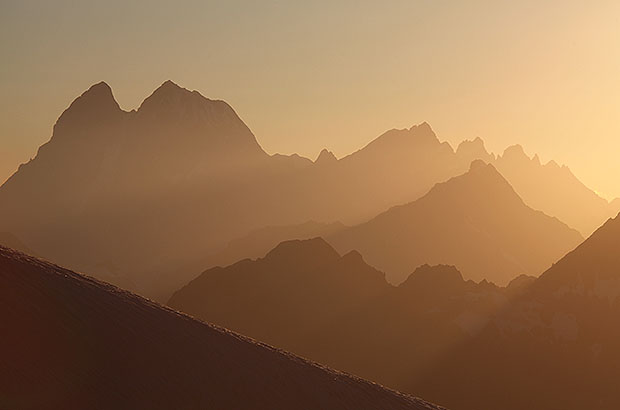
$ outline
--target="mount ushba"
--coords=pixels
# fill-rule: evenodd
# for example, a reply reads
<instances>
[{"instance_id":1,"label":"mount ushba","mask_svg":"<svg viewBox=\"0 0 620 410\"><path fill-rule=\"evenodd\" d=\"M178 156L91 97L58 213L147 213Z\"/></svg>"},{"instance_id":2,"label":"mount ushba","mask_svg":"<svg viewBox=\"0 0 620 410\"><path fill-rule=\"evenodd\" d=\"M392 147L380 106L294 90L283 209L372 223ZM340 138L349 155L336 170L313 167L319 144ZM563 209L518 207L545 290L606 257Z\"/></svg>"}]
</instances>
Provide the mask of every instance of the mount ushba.
<instances>
[{"instance_id":1,"label":"mount ushba","mask_svg":"<svg viewBox=\"0 0 620 410\"><path fill-rule=\"evenodd\" d=\"M440 141L426 122L407 130L390 130L358 151L338 160L325 150L315 162L299 156L269 155L261 148L251 131L226 102L211 100L166 81L134 111L121 111L107 83L96 84L74 101L56 123L51 140L42 146L33 160L23 165L0 189L0 231L13 234L41 256L155 298L164 298L205 268L205 257L222 251L231 240L263 227L297 225L313 220L322 223L342 222L347 225L357 225L396 205L408 203L427 193L435 184L466 172L475 158L492 163L528 205L556 217L587 234L614 213L611 205L580 183L568 169L551 164L542 165L515 147L497 158L486 151L481 140L465 142L455 150L447 143ZM555 260L571 248L571 244L552 255ZM581 214L573 212L576 203L581 204Z\"/></svg>"}]
</instances>

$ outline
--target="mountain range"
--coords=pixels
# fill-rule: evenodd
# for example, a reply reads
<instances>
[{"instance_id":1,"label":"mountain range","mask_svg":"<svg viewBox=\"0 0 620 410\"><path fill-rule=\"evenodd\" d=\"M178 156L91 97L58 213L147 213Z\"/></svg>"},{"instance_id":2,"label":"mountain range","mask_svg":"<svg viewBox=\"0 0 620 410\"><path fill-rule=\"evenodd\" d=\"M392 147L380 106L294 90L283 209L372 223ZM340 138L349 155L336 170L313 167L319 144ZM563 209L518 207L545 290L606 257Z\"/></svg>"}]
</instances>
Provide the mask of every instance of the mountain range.
<instances>
[{"instance_id":1,"label":"mountain range","mask_svg":"<svg viewBox=\"0 0 620 410\"><path fill-rule=\"evenodd\" d=\"M8 409L184 409L197 408L220 409L339 409L407 409L416 410L440 408L424 401L326 367L221 328L203 323L120 289L4 247L0 247L0 367L0 407Z\"/></svg>"},{"instance_id":2,"label":"mountain range","mask_svg":"<svg viewBox=\"0 0 620 410\"><path fill-rule=\"evenodd\" d=\"M502 175L491 165L475 159L468 172L436 185L423 197L411 203L394 207L367 222L338 232L327 239L339 252L360 251L370 264L386 272L391 282L400 283L414 268L424 263L456 265L466 278L478 281L485 279L504 285L520 274L538 275L584 240L580 234L557 219L528 207Z\"/></svg>"},{"instance_id":3,"label":"mountain range","mask_svg":"<svg viewBox=\"0 0 620 410\"><path fill-rule=\"evenodd\" d=\"M174 294L169 303L174 308L252 336L337 368L343 369L402 391L413 392L439 404L462 409L498 408L507 409L540 408L582 409L587 408L614 409L620 406L615 379L620 360L620 333L617 329L620 289L620 217L608 221L583 243L550 267L540 277L518 276L504 288L485 281L466 281L455 267L444 265L420 265L400 286L389 285L383 273L365 263L362 256L354 251L341 256L322 239L283 242L261 259L244 260L225 268L218 267L208 270Z\"/></svg>"},{"instance_id":4,"label":"mountain range","mask_svg":"<svg viewBox=\"0 0 620 410\"><path fill-rule=\"evenodd\" d=\"M459 271L451 265L419 266L402 284L395 286L388 283L383 273L368 265L356 250L341 256L322 238L282 242L262 259L241 261L224 268L218 267L208 270L173 295L168 304L175 309L329 365L393 387L412 388L411 383L422 381L426 372L432 370L454 347L465 342L482 329L492 316L506 307L530 285L534 278L524 276L504 289L486 281L479 282L465 281ZM442 394L429 390L439 404L447 400ZM479 390L472 388L471 395L481 394Z\"/></svg>"},{"instance_id":5,"label":"mountain range","mask_svg":"<svg viewBox=\"0 0 620 410\"><path fill-rule=\"evenodd\" d=\"M207 98L166 81L134 111L123 111L106 83L96 84L75 100L59 118L49 142L41 146L35 158L23 165L0 188L0 230L18 236L42 257L160 300L204 270L206 258L225 249L228 243L260 228L299 225L312 220L325 224L340 222L356 226L395 206L415 201L438 183L466 172L473 160L480 159L493 164L506 177L527 204L562 220L586 234L605 220L620 203L609 204L578 181L568 170L550 164L542 165L512 149L499 158L487 152L481 140L463 142L456 150L438 139L427 122L405 130L389 130L358 151L340 159L324 149L315 162L297 155L269 155L261 148L254 135L227 103ZM578 214L571 210L577 201L584 209Z\"/></svg>"}]
</instances>

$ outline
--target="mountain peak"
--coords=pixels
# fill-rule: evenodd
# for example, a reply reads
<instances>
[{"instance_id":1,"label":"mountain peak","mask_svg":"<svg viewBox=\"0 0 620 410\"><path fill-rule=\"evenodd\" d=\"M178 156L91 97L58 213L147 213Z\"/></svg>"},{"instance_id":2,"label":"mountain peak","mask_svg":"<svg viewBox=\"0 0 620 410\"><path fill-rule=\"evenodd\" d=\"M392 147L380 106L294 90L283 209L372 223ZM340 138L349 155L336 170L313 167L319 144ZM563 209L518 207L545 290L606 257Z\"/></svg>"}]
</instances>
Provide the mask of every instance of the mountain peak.
<instances>
[{"instance_id":1,"label":"mountain peak","mask_svg":"<svg viewBox=\"0 0 620 410\"><path fill-rule=\"evenodd\" d=\"M529 159L522 146L518 144L515 144L506 148L502 156L505 160L507 158L520 159Z\"/></svg>"},{"instance_id":2,"label":"mountain peak","mask_svg":"<svg viewBox=\"0 0 620 410\"><path fill-rule=\"evenodd\" d=\"M155 89L151 95L145 99L145 102L154 97L158 97L160 98L173 95L191 94L191 91L178 85L171 80L167 80L160 85L160 86Z\"/></svg>"},{"instance_id":3,"label":"mountain peak","mask_svg":"<svg viewBox=\"0 0 620 410\"><path fill-rule=\"evenodd\" d=\"M178 85L171 80L167 80L158 88L169 88L184 89Z\"/></svg>"},{"instance_id":4,"label":"mountain peak","mask_svg":"<svg viewBox=\"0 0 620 410\"><path fill-rule=\"evenodd\" d=\"M309 267L316 266L323 263L335 261L341 257L322 237L317 237L312 239L300 240L289 240L280 243L265 256L264 260L270 262L286 265L299 265Z\"/></svg>"},{"instance_id":5,"label":"mountain peak","mask_svg":"<svg viewBox=\"0 0 620 410\"><path fill-rule=\"evenodd\" d=\"M66 124L79 124L88 125L94 122L104 121L112 115L122 111L114 97L111 89L109 85L103 81L93 85L72 102L70 106L64 111L57 122L57 126L62 126Z\"/></svg>"},{"instance_id":6,"label":"mountain peak","mask_svg":"<svg viewBox=\"0 0 620 410\"><path fill-rule=\"evenodd\" d=\"M470 147L483 148L485 147L484 142L481 137L477 137L472 140L463 140L456 149L462 149L466 147Z\"/></svg>"},{"instance_id":7,"label":"mountain peak","mask_svg":"<svg viewBox=\"0 0 620 410\"><path fill-rule=\"evenodd\" d=\"M492 165L488 164L484 161L480 159L475 159L477 160L472 161L470 165L469 171L475 171L489 167L495 169Z\"/></svg>"},{"instance_id":8,"label":"mountain peak","mask_svg":"<svg viewBox=\"0 0 620 410\"><path fill-rule=\"evenodd\" d=\"M461 274L455 266L449 265L440 265L432 266L425 264L416 269L399 287L405 289L410 289L427 290L425 289L441 290L441 291L458 287L465 283Z\"/></svg>"},{"instance_id":9,"label":"mountain peak","mask_svg":"<svg viewBox=\"0 0 620 410\"><path fill-rule=\"evenodd\" d=\"M481 159L489 163L495 159L494 155L489 153L486 149L484 142L480 137L477 137L473 140L465 140L460 143L457 148L456 153L457 155L465 160L470 162L476 159Z\"/></svg>"},{"instance_id":10,"label":"mountain peak","mask_svg":"<svg viewBox=\"0 0 620 410\"><path fill-rule=\"evenodd\" d=\"M480 186L488 193L492 192L492 189L500 189L509 191L512 194L520 199L510 184L496 168L494 165L486 163L482 160L474 160L470 165L469 172L460 176L484 185Z\"/></svg>"},{"instance_id":11,"label":"mountain peak","mask_svg":"<svg viewBox=\"0 0 620 410\"><path fill-rule=\"evenodd\" d=\"M471 163L469 171L463 174L452 178L447 181L436 184L423 199L428 200L432 197L434 201L457 201L470 204L471 207L478 208L489 205L492 203L496 206L507 206L511 207L516 204L523 204L523 202L510 184L492 164L488 164L481 160L475 160Z\"/></svg>"},{"instance_id":12,"label":"mountain peak","mask_svg":"<svg viewBox=\"0 0 620 410\"><path fill-rule=\"evenodd\" d=\"M326 149L323 149L315 161L315 164L327 164L332 163L337 161L337 159L334 154L330 151Z\"/></svg>"},{"instance_id":13,"label":"mountain peak","mask_svg":"<svg viewBox=\"0 0 620 410\"><path fill-rule=\"evenodd\" d=\"M92 85L84 94L89 93L105 93L111 95L112 95L112 90L110 86L104 81L99 81L101 82Z\"/></svg>"},{"instance_id":14,"label":"mountain peak","mask_svg":"<svg viewBox=\"0 0 620 410\"><path fill-rule=\"evenodd\" d=\"M168 114L179 111L184 112L192 111L192 107L194 108L201 107L210 103L216 104L224 102L211 100L205 97L196 91L191 91L178 85L171 80L167 80L158 87L150 96L145 99L139 108L137 112L153 112L158 114Z\"/></svg>"},{"instance_id":15,"label":"mountain peak","mask_svg":"<svg viewBox=\"0 0 620 410\"><path fill-rule=\"evenodd\" d=\"M159 86L153 93L154 96L156 94L169 96L176 94L180 95L187 94L192 94L193 92L183 87L182 87L170 80L167 80Z\"/></svg>"},{"instance_id":16,"label":"mountain peak","mask_svg":"<svg viewBox=\"0 0 620 410\"><path fill-rule=\"evenodd\" d=\"M105 82L102 81L93 85L76 99L71 105L69 109L77 107L91 106L98 109L111 108L119 109L119 106L114 97L110 86Z\"/></svg>"},{"instance_id":17,"label":"mountain peak","mask_svg":"<svg viewBox=\"0 0 620 410\"><path fill-rule=\"evenodd\" d=\"M410 132L414 132L418 133L422 135L432 136L436 138L436 135L429 123L425 121L417 125L412 126L409 130Z\"/></svg>"}]
</instances>

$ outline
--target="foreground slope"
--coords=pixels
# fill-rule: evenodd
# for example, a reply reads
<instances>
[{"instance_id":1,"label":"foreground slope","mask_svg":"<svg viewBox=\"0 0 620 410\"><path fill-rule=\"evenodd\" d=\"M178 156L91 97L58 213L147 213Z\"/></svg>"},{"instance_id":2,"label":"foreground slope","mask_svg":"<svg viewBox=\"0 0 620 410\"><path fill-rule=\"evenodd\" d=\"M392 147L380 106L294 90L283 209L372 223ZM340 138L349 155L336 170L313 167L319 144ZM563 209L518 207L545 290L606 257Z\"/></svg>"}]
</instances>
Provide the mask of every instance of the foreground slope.
<instances>
[{"instance_id":1,"label":"foreground slope","mask_svg":"<svg viewBox=\"0 0 620 410\"><path fill-rule=\"evenodd\" d=\"M0 248L0 389L0 407L14 409L163 409L180 408L239 409L427 409L436 408L420 400L391 391L380 386L318 365L235 334L200 322L108 285L6 248Z\"/></svg>"},{"instance_id":2,"label":"foreground slope","mask_svg":"<svg viewBox=\"0 0 620 410\"><path fill-rule=\"evenodd\" d=\"M503 285L520 274L538 275L581 242L582 238L579 233L558 220L527 206L510 185L492 165L477 160L472 162L469 172L443 183L438 184L423 197L411 203L393 208L365 223L347 229L328 238L329 242L341 253L354 249L360 251L371 265L385 271L392 282L399 283L416 267L425 263L454 265L468 278L476 280L487 279Z\"/></svg>"}]
</instances>

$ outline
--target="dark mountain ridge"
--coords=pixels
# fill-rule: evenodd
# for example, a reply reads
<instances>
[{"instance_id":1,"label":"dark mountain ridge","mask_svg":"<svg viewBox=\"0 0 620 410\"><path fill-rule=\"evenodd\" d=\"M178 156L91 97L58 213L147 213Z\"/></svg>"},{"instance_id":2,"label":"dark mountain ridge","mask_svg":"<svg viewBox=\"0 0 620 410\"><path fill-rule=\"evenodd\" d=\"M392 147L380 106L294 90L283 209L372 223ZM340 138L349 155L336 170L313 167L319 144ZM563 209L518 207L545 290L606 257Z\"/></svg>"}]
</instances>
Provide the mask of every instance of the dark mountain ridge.
<instances>
[{"instance_id":1,"label":"dark mountain ridge","mask_svg":"<svg viewBox=\"0 0 620 410\"><path fill-rule=\"evenodd\" d=\"M260 259L243 261L243 276L236 275L237 265L210 270L176 294L170 302L173 306L217 323L226 319L229 326L245 333L269 339L274 345L285 346L306 356L404 391L414 392L441 404L464 409L499 408L506 409L541 408L581 409L585 408L616 409L620 404L615 377L620 366L620 331L616 325L620 312L620 216L606 223L582 244L562 258L537 279L521 275L504 289L488 282L465 281L454 267L443 265L418 267L400 286L387 285L382 273L365 264L358 253L351 254L354 264L337 258L325 245L314 240L311 247L298 242L282 246L270 256L290 260L303 250L315 263L311 269L303 271L304 264L268 264ZM265 301L277 308L295 311L297 302L307 310L304 319L274 325L272 316L256 312L254 306ZM366 277L365 271L376 283L371 297L348 305L348 309L320 310L325 297L344 303L354 301ZM230 300L213 301L213 297L224 290L235 302L235 318L226 313L231 310ZM345 287L330 284L339 276L336 269L348 273ZM283 277L294 277L296 281L286 284ZM247 293L255 301L245 305ZM287 339L277 332L286 329ZM302 299L296 292L306 292ZM273 288L282 291L269 294Z\"/></svg>"},{"instance_id":2,"label":"dark mountain ridge","mask_svg":"<svg viewBox=\"0 0 620 410\"><path fill-rule=\"evenodd\" d=\"M233 409L440 409L423 401L317 364L257 342L224 329L206 324L109 285L0 246L0 349L3 353L0 359L0 393L2 407L14 409L124 409L134 408Z\"/></svg>"},{"instance_id":3,"label":"dark mountain ridge","mask_svg":"<svg viewBox=\"0 0 620 410\"><path fill-rule=\"evenodd\" d=\"M341 256L320 237L308 240L282 242L263 258L252 260L247 259L226 267L211 268L174 294L168 303L171 307L310 358L335 366L392 386L399 386L414 379L418 380L446 353L475 334L490 320L491 316L520 294L523 289L501 288L485 281L478 283L464 280L456 268L445 265L419 267L399 286L390 285L383 274L367 264L358 252L353 251Z\"/></svg>"}]
</instances>

